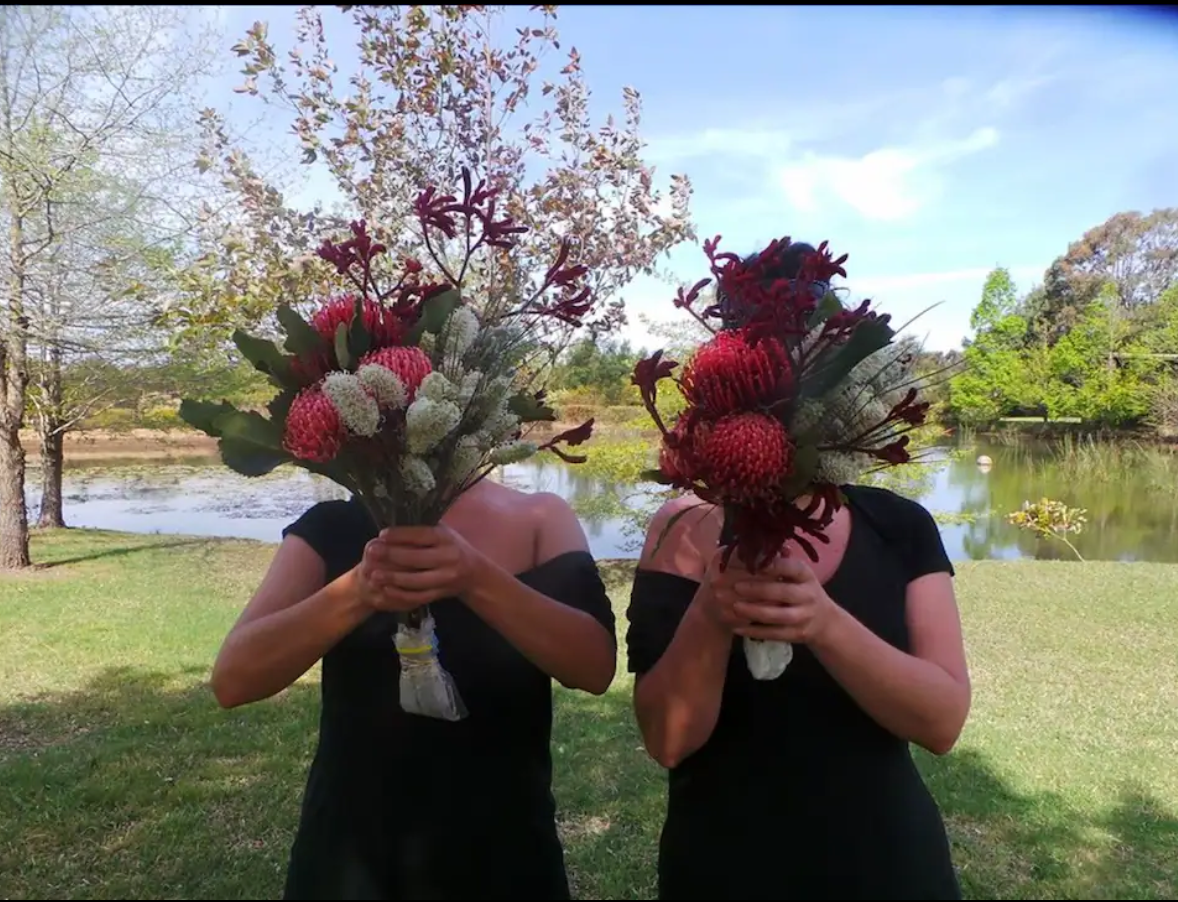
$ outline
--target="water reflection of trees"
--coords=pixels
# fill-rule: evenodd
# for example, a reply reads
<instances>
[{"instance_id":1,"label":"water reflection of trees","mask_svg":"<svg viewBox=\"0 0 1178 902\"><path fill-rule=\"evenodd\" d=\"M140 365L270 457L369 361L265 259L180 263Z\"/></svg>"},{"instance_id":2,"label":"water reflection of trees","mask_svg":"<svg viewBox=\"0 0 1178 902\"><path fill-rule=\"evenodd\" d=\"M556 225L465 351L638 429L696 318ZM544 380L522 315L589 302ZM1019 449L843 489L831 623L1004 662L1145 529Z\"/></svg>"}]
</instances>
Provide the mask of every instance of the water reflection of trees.
<instances>
[{"instance_id":1,"label":"water reflection of trees","mask_svg":"<svg viewBox=\"0 0 1178 902\"><path fill-rule=\"evenodd\" d=\"M1088 510L1088 524L1079 536L1068 536L1086 560L1123 560L1178 561L1178 496L1169 487L1159 484L1157 470L1124 464L1113 469L1085 474L1050 448L1023 445L1015 447L994 446L977 449L992 458L993 466L986 472L970 460L956 460L946 474L962 513L973 517L963 528L962 545L970 559L1022 556L1044 560L1071 560L1071 552L1061 544L1036 537L1005 522L1006 515L1026 501L1046 497Z\"/></svg>"},{"instance_id":2,"label":"water reflection of trees","mask_svg":"<svg viewBox=\"0 0 1178 902\"><path fill-rule=\"evenodd\" d=\"M124 460L103 460L85 461L67 468L63 481L63 494L67 504L86 504L102 502L121 502L132 513L157 513L181 507L187 510L223 514L232 518L271 518L294 517L316 502L347 497L347 491L330 481L293 467L280 467L272 473L259 477L243 477L208 457L162 461ZM29 478L30 504L39 504L39 481L35 470Z\"/></svg>"},{"instance_id":3,"label":"water reflection of trees","mask_svg":"<svg viewBox=\"0 0 1178 902\"><path fill-rule=\"evenodd\" d=\"M1070 553L1061 543L1040 540L1006 523L1005 515L1027 501L1047 496L1088 510L1088 526L1073 542L1086 559L1178 561L1178 460L1167 464L1110 455L1116 466L1078 470L1075 462L1046 448L1021 445L972 448L926 467L905 468L882 475L880 481L957 522L963 554L970 559L1021 557L1068 560ZM67 505L102 503L135 513L150 512L176 518L175 530L183 531L185 514L198 511L229 519L292 519L318 501L346 497L346 491L331 482L293 468L282 468L265 477L243 478L208 458L166 461L87 461L68 467L64 486ZM636 551L650 516L665 496L659 486L622 482L587 467L568 466L546 456L507 469L502 481L527 491L550 491L568 499L584 523L588 534L623 553ZM994 466L986 473L973 462L979 452L991 456ZM34 470L29 481L31 505L38 503L39 485Z\"/></svg>"}]
</instances>

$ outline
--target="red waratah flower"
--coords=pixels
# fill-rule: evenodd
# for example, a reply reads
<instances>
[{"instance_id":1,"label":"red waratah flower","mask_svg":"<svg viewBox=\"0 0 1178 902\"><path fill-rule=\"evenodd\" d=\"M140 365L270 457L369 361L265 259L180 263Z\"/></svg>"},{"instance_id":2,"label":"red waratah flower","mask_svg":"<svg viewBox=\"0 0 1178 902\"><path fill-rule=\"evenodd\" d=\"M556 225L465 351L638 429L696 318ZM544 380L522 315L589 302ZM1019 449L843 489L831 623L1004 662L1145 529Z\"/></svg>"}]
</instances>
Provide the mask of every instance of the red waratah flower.
<instances>
[{"instance_id":1,"label":"red waratah flower","mask_svg":"<svg viewBox=\"0 0 1178 902\"><path fill-rule=\"evenodd\" d=\"M787 397L792 384L792 370L787 351L774 339L765 339L752 346L741 331L723 331L701 347L685 367L681 382L682 390L690 405L705 411L712 417L720 417L736 412L767 407Z\"/></svg>"},{"instance_id":2,"label":"red waratah flower","mask_svg":"<svg viewBox=\"0 0 1178 902\"><path fill-rule=\"evenodd\" d=\"M407 401L412 402L416 392L425 378L432 370L430 359L420 348L413 346L385 347L368 354L361 360L360 365L374 364L383 367L396 375L406 390Z\"/></svg>"},{"instance_id":3,"label":"red waratah flower","mask_svg":"<svg viewBox=\"0 0 1178 902\"><path fill-rule=\"evenodd\" d=\"M312 315L310 323L323 339L327 348L318 353L293 360L291 366L293 374L304 384L315 383L336 366L334 347L335 336L340 324L350 322L355 310L355 295L344 295L332 299ZM405 321L397 312L370 299L365 300L363 310L364 324L371 337L373 347L380 348L396 344L404 337Z\"/></svg>"},{"instance_id":4,"label":"red waratah flower","mask_svg":"<svg viewBox=\"0 0 1178 902\"><path fill-rule=\"evenodd\" d=\"M371 299L365 299L363 307L364 326L372 337L373 347L380 348L398 343L403 338L404 328L401 320L393 314L391 310ZM330 347L334 341L339 324L350 322L355 310L355 296L345 295L331 300L318 310L311 319L311 324Z\"/></svg>"},{"instance_id":5,"label":"red waratah flower","mask_svg":"<svg viewBox=\"0 0 1178 902\"><path fill-rule=\"evenodd\" d=\"M708 486L725 497L737 501L772 498L792 469L793 445L782 423L767 415L756 413L741 413L725 417L697 434L695 441L699 459L705 462Z\"/></svg>"},{"instance_id":6,"label":"red waratah flower","mask_svg":"<svg viewBox=\"0 0 1178 902\"><path fill-rule=\"evenodd\" d=\"M285 449L296 458L319 463L328 463L338 454L345 434L343 425L336 410L324 393L316 386L304 390L295 397L287 414L285 425L283 444Z\"/></svg>"},{"instance_id":7,"label":"red waratah flower","mask_svg":"<svg viewBox=\"0 0 1178 902\"><path fill-rule=\"evenodd\" d=\"M665 437L660 448L659 469L670 484L685 488L691 485L701 475L696 470L694 444L698 436L698 430L691 427L696 418L693 411L689 409L680 416L675 425Z\"/></svg>"}]
</instances>

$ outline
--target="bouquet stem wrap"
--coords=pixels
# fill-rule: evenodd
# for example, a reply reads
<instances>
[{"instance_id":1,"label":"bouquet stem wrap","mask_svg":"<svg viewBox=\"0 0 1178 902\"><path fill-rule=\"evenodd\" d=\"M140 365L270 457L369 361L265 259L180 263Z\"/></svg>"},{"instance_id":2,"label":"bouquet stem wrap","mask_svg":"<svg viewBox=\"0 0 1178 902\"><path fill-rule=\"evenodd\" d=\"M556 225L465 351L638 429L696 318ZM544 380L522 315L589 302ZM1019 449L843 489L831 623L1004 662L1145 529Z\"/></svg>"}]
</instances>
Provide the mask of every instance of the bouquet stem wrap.
<instances>
[{"instance_id":1,"label":"bouquet stem wrap","mask_svg":"<svg viewBox=\"0 0 1178 902\"><path fill-rule=\"evenodd\" d=\"M399 695L401 706L406 713L454 722L464 719L468 712L453 678L441 663L436 623L428 604L420 608L398 615L396 629L392 638L400 660ZM361 479L363 490L360 496L374 521L383 528L398 525L435 525L438 518L429 516L407 493L393 493L376 479Z\"/></svg>"},{"instance_id":2,"label":"bouquet stem wrap","mask_svg":"<svg viewBox=\"0 0 1178 902\"><path fill-rule=\"evenodd\" d=\"M743 651L750 674L758 681L772 681L782 676L793 658L793 647L791 643L750 638L746 637L743 641ZM731 545L735 540L734 531L730 520L726 517L720 540L721 547Z\"/></svg>"},{"instance_id":3,"label":"bouquet stem wrap","mask_svg":"<svg viewBox=\"0 0 1178 902\"><path fill-rule=\"evenodd\" d=\"M426 608L400 616L394 640L400 659L400 701L403 710L408 713L450 721L458 721L467 717L467 710L452 678L439 661L435 620Z\"/></svg>"}]
</instances>

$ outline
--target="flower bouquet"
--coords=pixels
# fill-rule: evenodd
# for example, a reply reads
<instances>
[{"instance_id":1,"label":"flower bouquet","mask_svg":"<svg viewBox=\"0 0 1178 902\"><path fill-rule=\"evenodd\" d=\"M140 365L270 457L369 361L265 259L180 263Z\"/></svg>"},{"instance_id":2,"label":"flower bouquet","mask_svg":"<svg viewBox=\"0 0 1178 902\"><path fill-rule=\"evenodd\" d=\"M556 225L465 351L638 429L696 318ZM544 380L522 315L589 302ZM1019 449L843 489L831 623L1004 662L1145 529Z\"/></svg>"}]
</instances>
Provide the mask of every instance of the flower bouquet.
<instances>
[{"instance_id":1,"label":"flower bouquet","mask_svg":"<svg viewBox=\"0 0 1178 902\"><path fill-rule=\"evenodd\" d=\"M720 506L724 513L722 565L727 566L733 554L753 572L767 565L791 539L816 561L815 544L829 541L824 533L843 501L840 487L871 469L910 461L908 432L924 422L929 404L920 400L911 351L895 339L888 316L875 313L867 300L854 310L845 309L829 286L833 275L845 276L845 256L833 259L825 244L803 256L797 279L777 278L775 271L791 239L774 240L763 252L747 260L718 251L718 238L704 244L716 285L715 302L704 308L699 295L713 280L704 279L688 290L680 289L674 305L695 317L714 336L696 350L677 378L671 376L678 364L664 358L661 351L635 365L633 380L662 435L659 466L649 477L667 486L694 493L702 504ZM745 655L753 677L764 680L780 677L793 656L789 643L744 639ZM676 422L668 426L660 416L656 403L660 381L671 377L686 403Z\"/></svg>"},{"instance_id":2,"label":"flower bouquet","mask_svg":"<svg viewBox=\"0 0 1178 902\"><path fill-rule=\"evenodd\" d=\"M478 309L462 296L463 281L472 275L486 285L491 280L487 272L526 229L496 214L495 193L464 170L462 198L427 189L417 198L414 211L439 278L430 282L420 261L405 259L382 284L375 263L388 252L362 221L353 223L347 241L323 243L317 254L351 282L352 291L322 302L307 321L289 305L278 308L277 320L284 337L282 344L236 331L236 348L279 389L265 412L239 410L231 404L184 400L179 413L188 424L218 438L223 463L244 476L260 476L287 462L326 477L346 488L364 505L377 527L437 524L456 498L498 466L520 461L549 449L571 464L585 461L559 447L580 445L591 436L593 420L541 442L529 441L523 432L533 424L557 419L541 391L530 391L521 380L545 323L554 320L577 326L592 307L590 292L580 284L587 268L570 263L567 243L532 291L484 297ZM393 637L401 662L400 700L406 712L449 720L460 720L467 713L451 679L440 663L434 621L427 608L400 617ZM455 267L441 247L448 238L465 248ZM480 252L491 261L481 270L475 262Z\"/></svg>"}]
</instances>

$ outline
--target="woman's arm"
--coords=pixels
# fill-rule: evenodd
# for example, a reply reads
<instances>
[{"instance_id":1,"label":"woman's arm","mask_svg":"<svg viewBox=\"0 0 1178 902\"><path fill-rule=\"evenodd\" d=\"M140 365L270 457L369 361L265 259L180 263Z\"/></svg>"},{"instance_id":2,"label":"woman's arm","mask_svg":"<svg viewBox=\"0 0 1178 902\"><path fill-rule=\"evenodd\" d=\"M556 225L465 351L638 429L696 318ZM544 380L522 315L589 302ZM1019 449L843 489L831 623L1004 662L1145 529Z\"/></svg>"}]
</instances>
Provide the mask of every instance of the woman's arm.
<instances>
[{"instance_id":1,"label":"woman's arm","mask_svg":"<svg viewBox=\"0 0 1178 902\"><path fill-rule=\"evenodd\" d=\"M718 531L706 511L682 513L697 500L687 498L669 502L653 518L638 567L675 574L701 583L694 598L668 640L654 634L669 632L657 612L658 599L633 598L631 606L632 662L636 645L640 642L666 648L647 671L637 674L634 692L635 713L648 753L662 766L671 770L709 740L718 719L732 643L731 630L711 612L715 609L704 569L715 553Z\"/></svg>"},{"instance_id":2,"label":"woman's arm","mask_svg":"<svg viewBox=\"0 0 1178 902\"><path fill-rule=\"evenodd\" d=\"M664 768L673 769L707 742L715 728L718 719L732 641L731 634L707 615L700 596L708 590L701 587L664 654L651 670L636 679L634 694L635 712L647 752Z\"/></svg>"},{"instance_id":3,"label":"woman's arm","mask_svg":"<svg viewBox=\"0 0 1178 902\"><path fill-rule=\"evenodd\" d=\"M809 646L827 670L871 717L892 733L913 742L938 755L950 752L961 734L970 708L971 692L960 620L949 573L930 573L911 582L907 590L906 608L911 650L908 654L882 640L841 608L835 606L829 623Z\"/></svg>"},{"instance_id":4,"label":"woman's arm","mask_svg":"<svg viewBox=\"0 0 1178 902\"><path fill-rule=\"evenodd\" d=\"M617 654L615 639L601 622L587 612L552 599L528 586L483 556L475 554L472 561L472 573L459 597L477 614L539 668L566 687L601 695L607 691L615 675ZM588 550L588 542L576 516L564 500L543 494L534 498L537 520L536 561L543 563L568 552Z\"/></svg>"},{"instance_id":5,"label":"woman's arm","mask_svg":"<svg viewBox=\"0 0 1178 902\"><path fill-rule=\"evenodd\" d=\"M303 539L291 535L283 541L273 559L263 582L226 638L218 654L211 676L211 686L218 703L226 709L269 698L290 686L324 656L326 652L367 617L371 610L362 603L355 569L325 586L325 562Z\"/></svg>"}]
</instances>

